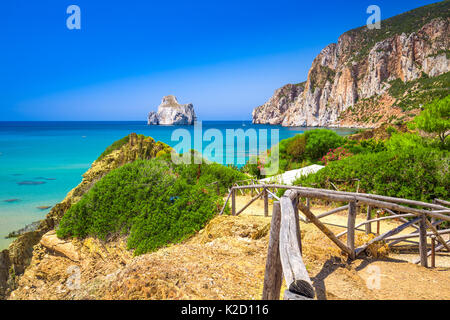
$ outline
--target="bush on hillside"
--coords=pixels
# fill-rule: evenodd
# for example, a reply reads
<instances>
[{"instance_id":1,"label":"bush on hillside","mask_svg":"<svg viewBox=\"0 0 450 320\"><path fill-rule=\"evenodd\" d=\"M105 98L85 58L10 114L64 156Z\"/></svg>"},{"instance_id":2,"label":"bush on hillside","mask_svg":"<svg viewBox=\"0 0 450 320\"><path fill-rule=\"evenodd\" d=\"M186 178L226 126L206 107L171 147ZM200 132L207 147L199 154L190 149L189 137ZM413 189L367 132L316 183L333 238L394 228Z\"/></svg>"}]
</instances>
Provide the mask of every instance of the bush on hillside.
<instances>
[{"instance_id":1,"label":"bush on hillside","mask_svg":"<svg viewBox=\"0 0 450 320\"><path fill-rule=\"evenodd\" d=\"M345 142L344 138L340 136L335 132L331 130L323 129L317 129L305 132L307 142L305 152L307 159L313 161L318 161L322 157L329 151L340 146Z\"/></svg>"},{"instance_id":2,"label":"bush on hillside","mask_svg":"<svg viewBox=\"0 0 450 320\"><path fill-rule=\"evenodd\" d=\"M332 130L322 129L314 129L287 139L280 141L279 145L279 166L280 172L301 168L319 162L324 155L331 149L334 149L342 145L345 141L345 139Z\"/></svg>"},{"instance_id":3,"label":"bush on hillside","mask_svg":"<svg viewBox=\"0 0 450 320\"><path fill-rule=\"evenodd\" d=\"M158 159L135 161L112 171L95 184L93 188L77 203L70 208L61 220L57 233L58 237L74 237L83 238L89 236L96 236L105 240L120 234L128 236L128 249L136 249L134 254L140 254L154 250L171 243L179 242L200 230L221 208L223 204L223 198L216 194L216 185L209 185L210 182L221 181L221 188L230 185L235 178L241 177L242 173L236 172L229 168L215 164L209 165L182 165L176 166L169 162L162 161Z\"/></svg>"},{"instance_id":4,"label":"bush on hillside","mask_svg":"<svg viewBox=\"0 0 450 320\"><path fill-rule=\"evenodd\" d=\"M440 140L442 144L445 144L445 139L449 136L450 132L450 94L445 98L440 100L436 100L429 104L424 107L424 109L419 116L416 117L414 121L418 128L428 133L436 134Z\"/></svg>"},{"instance_id":5,"label":"bush on hillside","mask_svg":"<svg viewBox=\"0 0 450 320\"><path fill-rule=\"evenodd\" d=\"M333 162L315 174L299 179L293 184L318 188L330 188L330 182L345 181L336 183L341 191L356 191L355 183L351 180L360 179L360 192L371 193L388 196L426 201L430 201L436 198L448 199L450 195L450 157L448 152L423 147L419 147L414 149L402 148L374 153L364 153L339 161Z\"/></svg>"},{"instance_id":6,"label":"bush on hillside","mask_svg":"<svg viewBox=\"0 0 450 320\"><path fill-rule=\"evenodd\" d=\"M287 154L292 157L293 160L297 162L304 160L306 148L306 135L297 135L287 144L286 151Z\"/></svg>"}]
</instances>

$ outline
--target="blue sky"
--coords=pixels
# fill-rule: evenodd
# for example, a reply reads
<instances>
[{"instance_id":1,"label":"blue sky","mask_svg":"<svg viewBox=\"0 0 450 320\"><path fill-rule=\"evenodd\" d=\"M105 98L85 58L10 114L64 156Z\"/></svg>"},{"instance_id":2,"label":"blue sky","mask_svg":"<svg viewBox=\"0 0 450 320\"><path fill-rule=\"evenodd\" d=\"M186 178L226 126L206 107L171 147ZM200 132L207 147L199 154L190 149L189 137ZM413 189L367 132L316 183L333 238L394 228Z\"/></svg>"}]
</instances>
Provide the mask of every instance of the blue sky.
<instances>
[{"instance_id":1,"label":"blue sky","mask_svg":"<svg viewBox=\"0 0 450 320\"><path fill-rule=\"evenodd\" d=\"M250 120L252 108L264 103L277 88L287 83L297 83L305 80L313 59L327 44L335 42L342 32L364 25L367 19L366 8L373 3L381 7L382 19L437 1L415 0L384 0L320 1L284 0L271 1L259 0L160 1L48 0L16 0L3 2L0 14L0 38L3 46L0 52L0 121L29 120L145 120L147 113L156 109L163 95L175 94L180 103L193 103L200 120ZM81 30L70 30L66 28L67 6L75 4L81 8Z\"/></svg>"}]
</instances>

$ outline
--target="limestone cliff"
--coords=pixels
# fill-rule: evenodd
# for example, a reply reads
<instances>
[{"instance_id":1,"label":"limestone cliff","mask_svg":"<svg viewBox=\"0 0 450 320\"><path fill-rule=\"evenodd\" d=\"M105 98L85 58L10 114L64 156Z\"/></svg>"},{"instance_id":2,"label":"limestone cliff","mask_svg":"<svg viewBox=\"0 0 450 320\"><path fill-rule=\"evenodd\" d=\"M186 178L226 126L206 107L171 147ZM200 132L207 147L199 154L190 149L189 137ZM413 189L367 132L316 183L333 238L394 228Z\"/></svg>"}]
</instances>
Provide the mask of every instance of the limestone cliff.
<instances>
[{"instance_id":1,"label":"limestone cliff","mask_svg":"<svg viewBox=\"0 0 450 320\"><path fill-rule=\"evenodd\" d=\"M196 121L196 117L193 106L192 104L185 104L183 105L179 104L176 97L172 95L164 96L157 112L150 112L148 116L148 125L192 125Z\"/></svg>"},{"instance_id":2,"label":"limestone cliff","mask_svg":"<svg viewBox=\"0 0 450 320\"><path fill-rule=\"evenodd\" d=\"M167 145L161 142L157 142L152 138L132 133L127 137L117 142L123 142L118 145L114 144L97 160L93 163L90 169L83 175L83 179L81 183L67 194L65 199L51 210L44 220L41 221L36 231L26 233L20 236L10 245L8 249L0 252L0 300L6 296L10 290L15 288L17 277L23 273L30 262L34 254L33 250L34 246L40 242L43 235L57 226L61 218L70 207L81 199L83 195L91 189L93 185L109 172L127 163L132 162L138 159L150 159L165 153L170 153L172 149Z\"/></svg>"},{"instance_id":3,"label":"limestone cliff","mask_svg":"<svg viewBox=\"0 0 450 320\"><path fill-rule=\"evenodd\" d=\"M402 103L413 88L407 88L396 96L392 87L396 80L404 83L417 82L418 87L427 79L444 75L450 71L449 49L450 37L450 0L417 9L383 21L381 30L369 30L366 26L344 33L336 43L328 45L315 59L309 72L306 83L298 85L289 85L277 90L267 103L255 109L252 115L254 124L281 124L285 126L341 126L376 127L381 123L396 120L404 120L417 114L414 110L420 108L421 104L428 101L424 93L419 100ZM447 95L449 90L447 78L439 95Z\"/></svg>"}]
</instances>

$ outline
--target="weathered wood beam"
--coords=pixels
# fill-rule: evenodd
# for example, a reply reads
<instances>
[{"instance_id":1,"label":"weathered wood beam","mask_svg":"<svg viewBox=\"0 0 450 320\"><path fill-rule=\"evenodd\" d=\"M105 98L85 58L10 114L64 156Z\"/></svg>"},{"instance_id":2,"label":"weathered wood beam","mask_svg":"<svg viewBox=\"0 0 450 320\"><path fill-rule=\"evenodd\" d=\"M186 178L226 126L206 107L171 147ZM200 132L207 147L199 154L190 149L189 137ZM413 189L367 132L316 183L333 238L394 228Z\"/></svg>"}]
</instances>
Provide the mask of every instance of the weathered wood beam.
<instances>
[{"instance_id":1,"label":"weathered wood beam","mask_svg":"<svg viewBox=\"0 0 450 320\"><path fill-rule=\"evenodd\" d=\"M371 206L367 206L366 217L367 222L369 222L365 226L366 234L370 234L372 233L371 228L371 224L369 221L372 219L371 216L372 208Z\"/></svg>"},{"instance_id":2,"label":"weathered wood beam","mask_svg":"<svg viewBox=\"0 0 450 320\"><path fill-rule=\"evenodd\" d=\"M350 202L349 205L348 215L347 234L347 245L351 251L352 252L350 257L351 259L355 259L355 231L356 211L356 202Z\"/></svg>"},{"instance_id":3,"label":"weathered wood beam","mask_svg":"<svg viewBox=\"0 0 450 320\"><path fill-rule=\"evenodd\" d=\"M388 213L392 215L393 216L399 216L399 214L394 212L394 211L384 208L381 209ZM401 218L400 216L399 220L406 223L407 221L408 223L408 220L404 218ZM419 226L417 224L415 224L413 225L411 226L417 229L419 229Z\"/></svg>"},{"instance_id":4,"label":"weathered wood beam","mask_svg":"<svg viewBox=\"0 0 450 320\"><path fill-rule=\"evenodd\" d=\"M240 211L235 214L236 216L239 215L245 210L253 203L259 198L261 197L261 194L254 196Z\"/></svg>"},{"instance_id":5,"label":"weathered wood beam","mask_svg":"<svg viewBox=\"0 0 450 320\"><path fill-rule=\"evenodd\" d=\"M278 201L280 201L280 198L276 195L270 191L268 190L267 190L270 195L272 195L272 197Z\"/></svg>"},{"instance_id":6,"label":"weathered wood beam","mask_svg":"<svg viewBox=\"0 0 450 320\"><path fill-rule=\"evenodd\" d=\"M288 290L285 290L284 295L284 300L313 300L315 299L304 297L306 296L299 295L292 292Z\"/></svg>"},{"instance_id":7,"label":"weathered wood beam","mask_svg":"<svg viewBox=\"0 0 450 320\"><path fill-rule=\"evenodd\" d=\"M439 233L438 231L431 222L426 219L426 221L425 221L427 225L431 230L434 234L439 242L446 248L449 253L450 251L450 246L446 244L446 242Z\"/></svg>"},{"instance_id":8,"label":"weathered wood beam","mask_svg":"<svg viewBox=\"0 0 450 320\"><path fill-rule=\"evenodd\" d=\"M382 217L366 221L362 222L355 226L354 230L359 230L358 228L364 225L367 225L371 223L380 221L385 220L399 218L396 216L385 216L387 217ZM336 237L340 238L341 237L346 234L347 234L348 231L346 230L336 235ZM414 214L403 214L405 215L401 215L401 217L416 217L416 215ZM409 221L405 219L407 223Z\"/></svg>"},{"instance_id":9,"label":"weathered wood beam","mask_svg":"<svg viewBox=\"0 0 450 320\"><path fill-rule=\"evenodd\" d=\"M337 191L325 189L320 189L305 187L294 186L290 186L274 184L269 185L265 184L261 184L253 186L243 186L235 187L241 189L256 188L273 187L271 188L288 189L302 191L319 191L326 192L330 194L339 195L355 196L359 196L365 198L376 200L386 201L394 203L399 203L408 205L419 206L426 208L447 210L450 209L441 204L433 203L428 203L420 201L399 198L377 195L373 194L359 193L346 192L342 191ZM441 202L443 201L447 203L446 201L437 199Z\"/></svg>"},{"instance_id":10,"label":"weathered wood beam","mask_svg":"<svg viewBox=\"0 0 450 320\"><path fill-rule=\"evenodd\" d=\"M235 216L236 214L236 192L235 188L232 188L231 192L232 196L232 215Z\"/></svg>"},{"instance_id":11,"label":"weathered wood beam","mask_svg":"<svg viewBox=\"0 0 450 320\"><path fill-rule=\"evenodd\" d=\"M383 240L388 241L394 241L420 237L419 233L418 232L414 232L407 235L401 235L389 237ZM437 232L441 235L446 234L450 234L450 229L446 229L444 230L440 230ZM425 235L430 236L434 235L434 233L433 232L429 232Z\"/></svg>"},{"instance_id":12,"label":"weathered wood beam","mask_svg":"<svg viewBox=\"0 0 450 320\"><path fill-rule=\"evenodd\" d=\"M442 214L426 210L419 209L407 207L392 203L362 197L358 195L356 196L341 195L325 193L321 191L312 191L296 190L300 196L305 197L308 195L311 197L329 200L348 202L357 201L361 203L381 208L386 208L397 211L409 213L414 213L417 215L425 214L439 218L443 220L450 221L450 217Z\"/></svg>"},{"instance_id":13,"label":"weathered wood beam","mask_svg":"<svg viewBox=\"0 0 450 320\"><path fill-rule=\"evenodd\" d=\"M280 300L280 293L282 282L283 274L280 255L280 236L281 214L281 209L280 202L274 202L273 207L268 249L265 272L262 300Z\"/></svg>"},{"instance_id":14,"label":"weathered wood beam","mask_svg":"<svg viewBox=\"0 0 450 320\"><path fill-rule=\"evenodd\" d=\"M266 188L265 187L263 192L264 196L264 216L267 217L268 217L269 206L268 203L268 189Z\"/></svg>"},{"instance_id":15,"label":"weathered wood beam","mask_svg":"<svg viewBox=\"0 0 450 320\"><path fill-rule=\"evenodd\" d=\"M356 249L356 256L357 256L363 252L368 246L374 243L385 239L402 231L408 227L412 224L417 222L421 219L420 217L413 220L383 234L376 237L367 243L361 246Z\"/></svg>"},{"instance_id":16,"label":"weathered wood beam","mask_svg":"<svg viewBox=\"0 0 450 320\"><path fill-rule=\"evenodd\" d=\"M436 237L432 236L431 239L431 268L435 268L435 253Z\"/></svg>"},{"instance_id":17,"label":"weathered wood beam","mask_svg":"<svg viewBox=\"0 0 450 320\"><path fill-rule=\"evenodd\" d=\"M327 237L336 244L339 248L350 256L351 256L352 252L349 248L334 235L334 233L327 228L309 209L300 202L299 201L298 207L309 220L310 221L316 225Z\"/></svg>"},{"instance_id":18,"label":"weathered wood beam","mask_svg":"<svg viewBox=\"0 0 450 320\"><path fill-rule=\"evenodd\" d=\"M224 205L220 213L219 214L219 215L223 215L223 214L228 202L231 195L231 190L230 193L229 193Z\"/></svg>"},{"instance_id":19,"label":"weathered wood beam","mask_svg":"<svg viewBox=\"0 0 450 320\"><path fill-rule=\"evenodd\" d=\"M440 204L444 206L450 206L450 202L448 201L443 200L439 199L434 199L434 201L433 202L437 204Z\"/></svg>"},{"instance_id":20,"label":"weathered wood beam","mask_svg":"<svg viewBox=\"0 0 450 320\"><path fill-rule=\"evenodd\" d=\"M444 247L442 244L440 245L435 248L435 252L441 251ZM421 259L419 258L415 260L412 262L415 264L417 264L421 262ZM429 252L428 250L427 257L431 256L432 253L431 250ZM450 244L450 240L449 240L445 243Z\"/></svg>"},{"instance_id":21,"label":"weathered wood beam","mask_svg":"<svg viewBox=\"0 0 450 320\"><path fill-rule=\"evenodd\" d=\"M353 196L357 195L362 197L371 199L391 202L417 206L434 209L449 209L444 206L437 204L428 203L420 201L406 199L391 197L372 194L362 193L354 193L350 192L338 191L324 189L320 189L304 187L291 187L291 189L295 190L314 191L318 190L323 191L327 191L332 194L341 195L348 195Z\"/></svg>"},{"instance_id":22,"label":"weathered wood beam","mask_svg":"<svg viewBox=\"0 0 450 320\"><path fill-rule=\"evenodd\" d=\"M315 294L313 286L305 266L301 255L298 241L299 225L295 217L295 211L293 201L289 196L289 190L281 199L281 216L280 239L280 255L283 272L288 290L293 293L309 298L314 298Z\"/></svg>"},{"instance_id":23,"label":"weathered wood beam","mask_svg":"<svg viewBox=\"0 0 450 320\"><path fill-rule=\"evenodd\" d=\"M398 243L404 241L404 239L399 239L401 240L391 240L394 242L389 243L389 247L393 246ZM439 220L437 221L432 222L433 226L436 226L442 223L444 221ZM417 238L419 230L417 230L409 234L412 237L414 237L415 234ZM385 239L385 241L390 241L389 239ZM404 236L399 236L402 237ZM414 226L413 224L412 226ZM393 238L395 238L394 236Z\"/></svg>"},{"instance_id":24,"label":"weathered wood beam","mask_svg":"<svg viewBox=\"0 0 450 320\"><path fill-rule=\"evenodd\" d=\"M420 226L419 233L419 251L421 262L421 266L426 267L428 266L427 251L427 240L426 221L427 219L425 215L422 215L419 219L419 228Z\"/></svg>"},{"instance_id":25,"label":"weathered wood beam","mask_svg":"<svg viewBox=\"0 0 450 320\"><path fill-rule=\"evenodd\" d=\"M350 205L346 205L344 206L330 210L330 211L317 215L318 220L319 219L321 219L330 215L347 210L348 210L349 206Z\"/></svg>"}]
</instances>

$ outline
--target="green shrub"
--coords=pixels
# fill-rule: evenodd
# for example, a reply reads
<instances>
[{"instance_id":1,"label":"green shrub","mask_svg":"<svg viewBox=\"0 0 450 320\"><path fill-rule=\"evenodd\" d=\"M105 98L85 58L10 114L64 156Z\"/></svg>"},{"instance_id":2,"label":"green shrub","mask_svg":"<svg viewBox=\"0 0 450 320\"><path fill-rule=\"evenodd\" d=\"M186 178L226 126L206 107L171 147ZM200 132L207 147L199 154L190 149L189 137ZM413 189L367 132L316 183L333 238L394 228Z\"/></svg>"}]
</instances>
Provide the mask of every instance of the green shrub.
<instances>
[{"instance_id":1,"label":"green shrub","mask_svg":"<svg viewBox=\"0 0 450 320\"><path fill-rule=\"evenodd\" d=\"M323 129L314 129L287 139L280 141L278 145L279 149L279 173L284 172L289 170L293 170L301 168L320 162L321 158L331 149L334 149L342 145L346 140L335 132L331 130ZM260 164L254 165L247 163L244 170L249 173L259 178L259 168ZM265 163L266 167L271 165L271 163Z\"/></svg>"},{"instance_id":2,"label":"green shrub","mask_svg":"<svg viewBox=\"0 0 450 320\"><path fill-rule=\"evenodd\" d=\"M344 138L340 136L335 132L331 130L323 129L314 129L316 130L306 131L305 134L307 142L305 152L306 158L312 161L317 161L327 153L327 152L340 146L344 143Z\"/></svg>"},{"instance_id":3,"label":"green shrub","mask_svg":"<svg viewBox=\"0 0 450 320\"><path fill-rule=\"evenodd\" d=\"M294 182L298 185L309 186L317 188L330 188L330 182L339 181L346 181L336 183L341 191L355 191L356 182L351 181L355 179L360 179L360 192L372 193L381 195L425 201L430 201L435 198L449 199L450 193L450 175L449 171L450 157L448 152L422 147L412 149L402 148L374 153L363 153L353 157L330 163L329 165L315 174L307 177L303 177Z\"/></svg>"},{"instance_id":4,"label":"green shrub","mask_svg":"<svg viewBox=\"0 0 450 320\"><path fill-rule=\"evenodd\" d=\"M392 151L399 152L406 150L413 150L419 148L425 148L427 145L427 141L418 135L410 133L394 133L391 137L386 143L387 149Z\"/></svg>"},{"instance_id":5,"label":"green shrub","mask_svg":"<svg viewBox=\"0 0 450 320\"><path fill-rule=\"evenodd\" d=\"M416 117L414 121L418 128L428 133L436 134L444 146L446 138L450 135L450 94L445 98L440 100L436 100L429 104L424 107L424 109L419 116Z\"/></svg>"},{"instance_id":6,"label":"green shrub","mask_svg":"<svg viewBox=\"0 0 450 320\"><path fill-rule=\"evenodd\" d=\"M57 233L58 237L74 237L83 238L89 236L96 236L103 240L107 240L120 234L128 236L128 249L135 249L135 255L155 250L170 243L175 243L185 239L201 229L221 208L223 204L223 198L216 193L216 186L208 184L218 180L222 189L229 186L235 178L241 178L243 174L234 170L217 164L185 165L176 166L171 163L156 159L150 160L139 160L121 167L112 171L95 184L93 188L77 203L68 210L61 221Z\"/></svg>"},{"instance_id":7,"label":"green shrub","mask_svg":"<svg viewBox=\"0 0 450 320\"><path fill-rule=\"evenodd\" d=\"M297 162L303 160L305 155L304 155L306 148L306 135L297 135L287 144L286 153L291 156L293 160Z\"/></svg>"},{"instance_id":8,"label":"green shrub","mask_svg":"<svg viewBox=\"0 0 450 320\"><path fill-rule=\"evenodd\" d=\"M116 141L108 147L105 150L99 157L97 160L98 161L102 159L113 152L114 151L119 149L123 146L129 143L129 135L128 135L121 139Z\"/></svg>"},{"instance_id":9,"label":"green shrub","mask_svg":"<svg viewBox=\"0 0 450 320\"><path fill-rule=\"evenodd\" d=\"M329 164L330 162L339 161L353 156L353 153L352 153L348 150L342 147L337 148L330 151L323 157L321 161L325 166Z\"/></svg>"}]
</instances>

